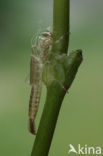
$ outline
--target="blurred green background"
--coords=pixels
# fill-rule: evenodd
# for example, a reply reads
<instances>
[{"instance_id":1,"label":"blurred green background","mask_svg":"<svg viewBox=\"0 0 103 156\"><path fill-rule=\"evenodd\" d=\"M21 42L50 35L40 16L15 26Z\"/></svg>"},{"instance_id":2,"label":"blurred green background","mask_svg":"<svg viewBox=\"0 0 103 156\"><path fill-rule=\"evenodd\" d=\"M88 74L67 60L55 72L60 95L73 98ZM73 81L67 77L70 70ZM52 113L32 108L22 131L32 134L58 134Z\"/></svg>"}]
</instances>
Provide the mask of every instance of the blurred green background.
<instances>
[{"instance_id":1,"label":"blurred green background","mask_svg":"<svg viewBox=\"0 0 103 156\"><path fill-rule=\"evenodd\" d=\"M32 36L41 31L44 31L47 26L52 26L52 20L53 0L24 0L20 1L12 0L7 0L5 1L1 0L0 3L0 156L30 156L31 151L34 140L35 137L31 135L28 131L28 104L30 92L30 86L25 83L25 79L29 72L29 67L31 51L31 40ZM71 13L70 46L70 51L77 49L83 49L84 60L79 70L75 80L70 90L69 94L67 94L62 105L57 124L55 132L50 150L49 156L68 156L69 144L73 144L75 148L79 144L83 145L87 144L89 146L99 146L103 147L103 0L71 0ZM44 86L38 116L36 122L37 128L39 122L46 95L46 90Z\"/></svg>"}]
</instances>

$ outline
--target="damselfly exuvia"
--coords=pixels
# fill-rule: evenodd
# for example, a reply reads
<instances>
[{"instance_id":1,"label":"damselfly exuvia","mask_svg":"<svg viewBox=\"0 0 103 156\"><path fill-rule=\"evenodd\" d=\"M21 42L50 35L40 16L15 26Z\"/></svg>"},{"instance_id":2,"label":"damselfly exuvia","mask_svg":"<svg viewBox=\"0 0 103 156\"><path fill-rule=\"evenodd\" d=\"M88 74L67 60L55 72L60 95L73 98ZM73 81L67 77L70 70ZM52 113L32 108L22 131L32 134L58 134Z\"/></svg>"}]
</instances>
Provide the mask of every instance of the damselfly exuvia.
<instances>
[{"instance_id":1,"label":"damselfly exuvia","mask_svg":"<svg viewBox=\"0 0 103 156\"><path fill-rule=\"evenodd\" d=\"M36 40L35 45L32 45L32 53L30 65L30 79L31 91L29 105L29 131L33 134L35 135L36 133L36 131L34 123L35 118L37 113L40 100L42 88L42 78L44 66L45 64L48 60L48 56L50 47L52 40L52 33L49 31L45 31L47 32L44 32L37 36Z\"/></svg>"}]
</instances>

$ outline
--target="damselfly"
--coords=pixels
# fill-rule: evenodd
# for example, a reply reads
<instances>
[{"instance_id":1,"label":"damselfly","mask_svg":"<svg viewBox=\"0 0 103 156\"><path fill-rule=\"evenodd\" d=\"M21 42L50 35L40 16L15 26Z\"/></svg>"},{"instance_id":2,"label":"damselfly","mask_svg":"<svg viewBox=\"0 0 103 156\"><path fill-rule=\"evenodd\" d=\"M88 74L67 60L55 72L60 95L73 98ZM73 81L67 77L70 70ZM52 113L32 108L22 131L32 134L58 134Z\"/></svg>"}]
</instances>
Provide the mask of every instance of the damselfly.
<instances>
[{"instance_id":1,"label":"damselfly","mask_svg":"<svg viewBox=\"0 0 103 156\"><path fill-rule=\"evenodd\" d=\"M34 121L38 110L38 108L40 101L41 94L42 88L42 78L44 66L45 64L48 60L48 56L50 47L52 40L52 33L48 31L41 33L41 35L38 35L36 40L35 45L32 45L32 53L30 65L30 79L31 91L29 103L29 131L33 134L34 134L35 136L36 132Z\"/></svg>"}]
</instances>

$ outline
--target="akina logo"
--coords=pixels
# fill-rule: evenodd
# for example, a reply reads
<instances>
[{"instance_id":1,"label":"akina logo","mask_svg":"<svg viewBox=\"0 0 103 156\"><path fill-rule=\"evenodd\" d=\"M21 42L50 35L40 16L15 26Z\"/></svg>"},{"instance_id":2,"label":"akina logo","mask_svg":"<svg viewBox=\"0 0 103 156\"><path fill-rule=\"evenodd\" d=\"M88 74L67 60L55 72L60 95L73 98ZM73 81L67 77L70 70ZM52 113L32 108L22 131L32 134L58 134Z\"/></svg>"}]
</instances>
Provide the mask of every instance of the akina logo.
<instances>
[{"instance_id":1,"label":"akina logo","mask_svg":"<svg viewBox=\"0 0 103 156\"><path fill-rule=\"evenodd\" d=\"M98 155L102 154L102 148L98 146L95 147L91 146L87 146L87 144L83 146L82 147L79 143L76 148L71 144L69 144L69 149L68 154L74 153L77 154L86 154L91 155L89 154L94 155L94 154Z\"/></svg>"}]
</instances>

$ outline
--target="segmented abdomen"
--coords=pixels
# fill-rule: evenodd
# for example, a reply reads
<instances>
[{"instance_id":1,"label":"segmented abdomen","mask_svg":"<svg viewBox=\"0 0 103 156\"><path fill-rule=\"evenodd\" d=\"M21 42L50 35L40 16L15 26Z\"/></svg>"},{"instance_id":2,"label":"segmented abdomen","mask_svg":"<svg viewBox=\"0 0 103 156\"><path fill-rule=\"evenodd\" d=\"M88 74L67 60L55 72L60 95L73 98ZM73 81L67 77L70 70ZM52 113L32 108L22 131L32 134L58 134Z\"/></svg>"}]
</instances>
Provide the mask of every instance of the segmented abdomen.
<instances>
[{"instance_id":1,"label":"segmented abdomen","mask_svg":"<svg viewBox=\"0 0 103 156\"><path fill-rule=\"evenodd\" d=\"M32 134L36 134L35 126L34 124L34 120L36 116L38 109L38 108L40 101L42 86L42 68L41 64L39 60L33 56L31 57L30 72L30 83L32 87L31 90L31 92L29 104L29 130Z\"/></svg>"}]
</instances>

